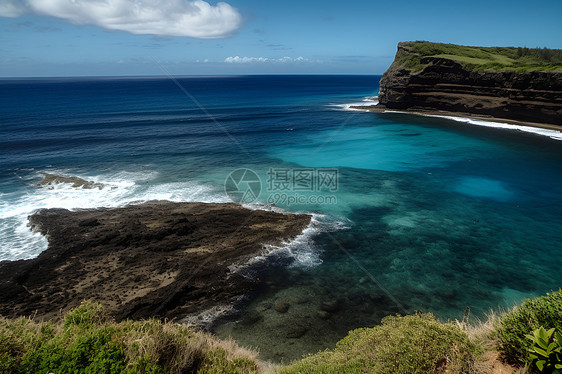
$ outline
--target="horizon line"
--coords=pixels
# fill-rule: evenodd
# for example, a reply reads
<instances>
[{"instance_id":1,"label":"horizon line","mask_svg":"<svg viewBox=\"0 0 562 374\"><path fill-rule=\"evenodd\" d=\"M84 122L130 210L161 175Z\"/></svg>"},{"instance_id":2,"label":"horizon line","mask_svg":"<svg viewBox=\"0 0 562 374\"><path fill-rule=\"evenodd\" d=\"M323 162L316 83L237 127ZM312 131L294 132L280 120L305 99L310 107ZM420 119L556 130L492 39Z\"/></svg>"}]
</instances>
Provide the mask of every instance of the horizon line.
<instances>
[{"instance_id":1,"label":"horizon line","mask_svg":"<svg viewBox=\"0 0 562 374\"><path fill-rule=\"evenodd\" d=\"M185 75L174 75L178 78L204 78L237 77L260 76L382 76L382 73L377 74L347 73L257 73L253 74L205 74L197 75L199 74ZM16 80L39 79L75 79L80 78L85 79L89 78L90 79L99 78L104 79L117 78L124 79L147 78L170 78L166 75L92 75L60 76L54 75L56 76L0 76L0 80Z\"/></svg>"}]
</instances>

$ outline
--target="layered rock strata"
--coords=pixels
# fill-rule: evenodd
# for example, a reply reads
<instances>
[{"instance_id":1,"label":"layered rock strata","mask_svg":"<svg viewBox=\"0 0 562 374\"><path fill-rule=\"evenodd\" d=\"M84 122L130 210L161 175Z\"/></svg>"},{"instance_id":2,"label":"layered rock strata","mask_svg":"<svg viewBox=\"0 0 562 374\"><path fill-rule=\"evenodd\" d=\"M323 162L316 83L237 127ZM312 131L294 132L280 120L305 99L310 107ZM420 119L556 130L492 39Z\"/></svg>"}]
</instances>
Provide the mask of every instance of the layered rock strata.
<instances>
[{"instance_id":1,"label":"layered rock strata","mask_svg":"<svg viewBox=\"0 0 562 374\"><path fill-rule=\"evenodd\" d=\"M406 67L399 61L404 61L404 54L413 53L408 46L400 43L395 60L380 80L379 107L397 110L439 110L453 112L466 113L527 122L549 124L562 126L562 72L535 71L521 72L510 70L495 71L491 70L469 70L460 63L452 59L437 57L420 57L420 63L423 68L417 72Z\"/></svg>"}]
</instances>

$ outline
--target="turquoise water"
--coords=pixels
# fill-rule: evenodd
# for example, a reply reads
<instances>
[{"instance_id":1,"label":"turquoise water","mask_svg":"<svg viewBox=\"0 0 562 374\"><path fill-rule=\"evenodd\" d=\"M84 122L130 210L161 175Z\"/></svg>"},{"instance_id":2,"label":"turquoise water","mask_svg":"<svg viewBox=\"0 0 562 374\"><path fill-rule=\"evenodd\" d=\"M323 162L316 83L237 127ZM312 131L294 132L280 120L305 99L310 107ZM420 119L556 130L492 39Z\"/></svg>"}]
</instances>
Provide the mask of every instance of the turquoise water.
<instances>
[{"instance_id":1,"label":"turquoise water","mask_svg":"<svg viewBox=\"0 0 562 374\"><path fill-rule=\"evenodd\" d=\"M298 240L242 271L261 282L257 291L235 306L235 310L212 328L220 337L231 336L242 344L260 349L262 358L283 361L334 345L349 329L377 324L384 315L428 310L443 319L481 317L492 308L506 308L526 298L539 295L561 286L562 186L559 169L562 164L562 143L546 136L458 123L451 120L342 110L345 105L377 94L379 76L261 76L255 77L179 78L180 84L193 95L207 112L203 111L171 81L163 78L131 79L1 80L0 90L0 260L34 257L47 247L45 238L31 233L26 225L27 215L42 207L84 208L102 206L117 206L151 200L226 202L225 181L233 169L248 168L262 180L257 203L274 203L280 209L314 214L314 223ZM63 186L37 187L42 171L75 176L106 183L104 190L84 190ZM313 176L310 180L288 180L288 189L280 189L283 172ZM337 184L319 185L319 171L337 176ZM275 310L275 302L287 302L291 306L284 314Z\"/></svg>"}]
</instances>

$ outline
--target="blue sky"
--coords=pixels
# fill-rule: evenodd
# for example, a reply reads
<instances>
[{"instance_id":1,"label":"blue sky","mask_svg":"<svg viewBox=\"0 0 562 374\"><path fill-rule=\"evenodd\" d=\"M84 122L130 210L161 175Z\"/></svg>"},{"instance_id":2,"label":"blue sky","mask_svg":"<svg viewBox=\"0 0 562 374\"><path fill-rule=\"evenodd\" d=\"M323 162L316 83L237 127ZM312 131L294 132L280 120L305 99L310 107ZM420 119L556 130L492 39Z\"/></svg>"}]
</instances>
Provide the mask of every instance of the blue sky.
<instances>
[{"instance_id":1,"label":"blue sky","mask_svg":"<svg viewBox=\"0 0 562 374\"><path fill-rule=\"evenodd\" d=\"M382 74L392 62L398 41L421 40L483 46L517 46L562 48L562 1L444 1L345 1L325 0L316 2L308 1L227 0L225 4L212 1L190 0L0 0L0 77L52 76L83 76L164 75L163 68L175 75L240 74Z\"/></svg>"}]
</instances>

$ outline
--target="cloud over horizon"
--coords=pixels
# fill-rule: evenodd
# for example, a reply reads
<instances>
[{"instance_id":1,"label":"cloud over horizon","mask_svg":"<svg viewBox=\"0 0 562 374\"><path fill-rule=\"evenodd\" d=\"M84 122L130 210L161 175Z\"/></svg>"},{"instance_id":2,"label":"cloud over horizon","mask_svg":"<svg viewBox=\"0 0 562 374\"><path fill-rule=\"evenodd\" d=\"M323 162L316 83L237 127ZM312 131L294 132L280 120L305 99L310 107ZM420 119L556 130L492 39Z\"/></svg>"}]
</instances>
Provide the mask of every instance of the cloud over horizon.
<instances>
[{"instance_id":1,"label":"cloud over horizon","mask_svg":"<svg viewBox=\"0 0 562 374\"><path fill-rule=\"evenodd\" d=\"M301 56L294 58L286 56L278 59L262 57L249 57L231 56L226 58L225 58L224 62L229 63L264 63L268 62L279 63L307 62L310 61Z\"/></svg>"},{"instance_id":2,"label":"cloud over horizon","mask_svg":"<svg viewBox=\"0 0 562 374\"><path fill-rule=\"evenodd\" d=\"M166 36L184 36L205 39L229 37L242 26L242 17L236 8L224 2L219 2L214 6L205 1L199 0L2 0L0 7L0 17L17 17L27 14L33 14L60 18L77 25L94 25L105 29L125 31L134 34L146 34Z\"/></svg>"}]
</instances>

